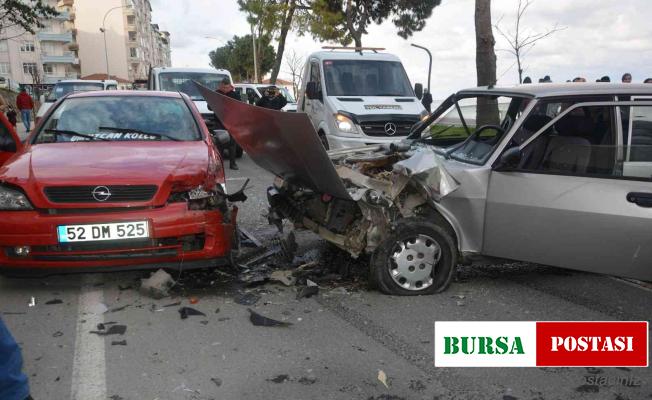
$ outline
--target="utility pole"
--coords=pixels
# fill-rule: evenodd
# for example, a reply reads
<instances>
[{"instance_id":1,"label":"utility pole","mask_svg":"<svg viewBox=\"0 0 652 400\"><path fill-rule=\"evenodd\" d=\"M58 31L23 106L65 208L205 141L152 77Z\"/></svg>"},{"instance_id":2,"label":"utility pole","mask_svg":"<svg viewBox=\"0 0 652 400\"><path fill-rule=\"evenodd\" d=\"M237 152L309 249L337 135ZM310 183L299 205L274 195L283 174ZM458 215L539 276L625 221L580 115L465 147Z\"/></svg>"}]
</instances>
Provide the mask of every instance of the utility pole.
<instances>
[{"instance_id":1,"label":"utility pole","mask_svg":"<svg viewBox=\"0 0 652 400\"><path fill-rule=\"evenodd\" d=\"M256 45L256 41L254 29L254 25L252 24L249 26L251 27L251 31L253 46L253 51L254 71L254 83L259 83L258 76L257 56Z\"/></svg>"},{"instance_id":2,"label":"utility pole","mask_svg":"<svg viewBox=\"0 0 652 400\"><path fill-rule=\"evenodd\" d=\"M114 10L124 8L128 8L128 6L119 6L108 9L103 18L102 27L100 30L103 34L104 40L104 45L105 55L106 67L107 79L110 79L109 66L108 57L108 53L106 37L106 30L105 25L106 19L110 12Z\"/></svg>"},{"instance_id":3,"label":"utility pole","mask_svg":"<svg viewBox=\"0 0 652 400\"><path fill-rule=\"evenodd\" d=\"M413 43L411 46L422 49L422 50L426 51L429 57L428 81L428 93L432 92L431 91L431 80L432 60L432 55L430 51L427 48Z\"/></svg>"}]
</instances>

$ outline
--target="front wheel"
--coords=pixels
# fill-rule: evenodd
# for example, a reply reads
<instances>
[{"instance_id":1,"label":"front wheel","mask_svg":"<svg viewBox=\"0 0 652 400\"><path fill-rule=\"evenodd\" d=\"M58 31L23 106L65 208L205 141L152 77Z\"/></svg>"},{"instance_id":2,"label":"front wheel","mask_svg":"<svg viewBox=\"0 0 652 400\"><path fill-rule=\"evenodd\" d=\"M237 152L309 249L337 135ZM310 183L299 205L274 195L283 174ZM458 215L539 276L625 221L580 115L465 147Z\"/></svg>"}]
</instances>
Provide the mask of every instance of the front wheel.
<instances>
[{"instance_id":1,"label":"front wheel","mask_svg":"<svg viewBox=\"0 0 652 400\"><path fill-rule=\"evenodd\" d=\"M457 263L457 252L454 239L447 230L439 226L428 222L412 220L399 221L392 233L383 241L372 255L370 266L370 280L380 291L387 294L408 296L415 295L433 294L445 290L450 283Z\"/></svg>"}]
</instances>

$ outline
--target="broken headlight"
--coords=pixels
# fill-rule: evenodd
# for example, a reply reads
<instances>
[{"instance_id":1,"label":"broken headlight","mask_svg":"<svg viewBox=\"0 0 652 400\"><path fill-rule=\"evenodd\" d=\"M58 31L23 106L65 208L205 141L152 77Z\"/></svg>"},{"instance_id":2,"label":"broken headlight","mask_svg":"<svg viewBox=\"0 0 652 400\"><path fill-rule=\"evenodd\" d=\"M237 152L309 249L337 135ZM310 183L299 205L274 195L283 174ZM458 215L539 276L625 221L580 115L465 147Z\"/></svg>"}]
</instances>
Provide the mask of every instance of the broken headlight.
<instances>
[{"instance_id":1,"label":"broken headlight","mask_svg":"<svg viewBox=\"0 0 652 400\"><path fill-rule=\"evenodd\" d=\"M0 186L0 210L32 210L33 208L26 195L20 191L15 189L11 189L4 186Z\"/></svg>"},{"instance_id":2,"label":"broken headlight","mask_svg":"<svg viewBox=\"0 0 652 400\"><path fill-rule=\"evenodd\" d=\"M215 207L217 204L216 193L211 191L206 191L201 185L189 191L172 193L169 198L169 202L172 203L187 202L189 210L203 210Z\"/></svg>"},{"instance_id":3,"label":"broken headlight","mask_svg":"<svg viewBox=\"0 0 652 400\"><path fill-rule=\"evenodd\" d=\"M358 133L357 128L353 120L349 117L341 113L335 114L336 121L336 125L338 130L344 133Z\"/></svg>"}]
</instances>

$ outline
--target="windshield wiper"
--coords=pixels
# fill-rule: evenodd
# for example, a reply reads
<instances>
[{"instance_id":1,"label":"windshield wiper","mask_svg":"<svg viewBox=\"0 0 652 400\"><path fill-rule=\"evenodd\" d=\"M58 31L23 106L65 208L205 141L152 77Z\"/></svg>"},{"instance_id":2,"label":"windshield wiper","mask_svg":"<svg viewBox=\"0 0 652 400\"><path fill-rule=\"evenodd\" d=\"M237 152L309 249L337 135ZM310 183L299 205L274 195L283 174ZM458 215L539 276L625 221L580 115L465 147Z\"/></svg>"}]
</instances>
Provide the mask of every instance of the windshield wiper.
<instances>
[{"instance_id":1,"label":"windshield wiper","mask_svg":"<svg viewBox=\"0 0 652 400\"><path fill-rule=\"evenodd\" d=\"M120 133L135 133L153 136L155 137L168 139L174 141L182 141L179 139L165 134L159 133L155 133L142 131L142 130L127 128L113 127L101 126L97 129L103 130L107 130Z\"/></svg>"},{"instance_id":2,"label":"windshield wiper","mask_svg":"<svg viewBox=\"0 0 652 400\"><path fill-rule=\"evenodd\" d=\"M81 133L74 131L70 130L48 129L43 130L47 133L52 133L58 136L61 135L68 135L80 137L85 138L92 140L110 141L107 139L90 135Z\"/></svg>"}]
</instances>

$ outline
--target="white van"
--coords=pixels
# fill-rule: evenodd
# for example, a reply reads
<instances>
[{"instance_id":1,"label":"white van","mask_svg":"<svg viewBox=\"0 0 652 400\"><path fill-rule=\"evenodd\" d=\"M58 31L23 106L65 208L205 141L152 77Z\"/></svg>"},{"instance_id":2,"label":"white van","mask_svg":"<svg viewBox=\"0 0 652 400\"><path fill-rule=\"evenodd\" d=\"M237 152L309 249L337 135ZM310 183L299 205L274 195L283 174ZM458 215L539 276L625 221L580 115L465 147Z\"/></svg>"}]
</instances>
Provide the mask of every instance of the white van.
<instances>
[{"instance_id":1,"label":"white van","mask_svg":"<svg viewBox=\"0 0 652 400\"><path fill-rule=\"evenodd\" d=\"M299 94L298 111L307 113L320 136L322 142L327 149L345 148L373 144L388 143L402 139L407 136L412 126L429 115L415 94L399 58L391 54L377 52L383 49L364 49L355 51L345 50L322 51L311 54L307 60L303 73L302 88Z\"/></svg>"},{"instance_id":2,"label":"white van","mask_svg":"<svg viewBox=\"0 0 652 400\"><path fill-rule=\"evenodd\" d=\"M254 104L263 96L263 92L265 88L276 85L264 84L244 83L234 84L236 91L241 98L242 99L250 104ZM281 86L277 86L287 101L287 105L282 108L282 111L291 112L297 112L297 104L296 100L290 91L285 87Z\"/></svg>"},{"instance_id":3,"label":"white van","mask_svg":"<svg viewBox=\"0 0 652 400\"><path fill-rule=\"evenodd\" d=\"M118 86L118 82L115 80L62 80L57 82L49 93L45 97L36 115L35 122L37 123L47 112L56 101L62 97L70 93L101 90L117 90Z\"/></svg>"}]
</instances>

